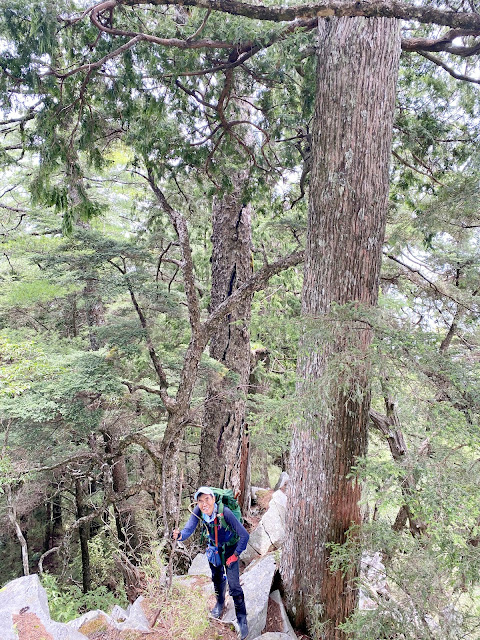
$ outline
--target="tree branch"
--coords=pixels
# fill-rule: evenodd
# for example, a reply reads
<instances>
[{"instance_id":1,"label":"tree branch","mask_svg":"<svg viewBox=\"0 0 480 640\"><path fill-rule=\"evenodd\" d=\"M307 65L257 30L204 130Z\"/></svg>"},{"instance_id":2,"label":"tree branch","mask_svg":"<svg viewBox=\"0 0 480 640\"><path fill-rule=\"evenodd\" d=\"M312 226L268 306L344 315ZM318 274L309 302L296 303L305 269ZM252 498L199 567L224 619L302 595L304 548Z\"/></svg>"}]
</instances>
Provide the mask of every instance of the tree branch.
<instances>
[{"instance_id":1,"label":"tree branch","mask_svg":"<svg viewBox=\"0 0 480 640\"><path fill-rule=\"evenodd\" d=\"M382 17L412 20L425 24L436 24L453 28L480 31L480 14L476 12L458 12L448 9L439 9L428 5L420 6L395 0L321 0L317 2L295 6L268 6L235 0L182 0L181 5L198 7L263 21L284 22L291 22L299 18L322 18L347 16ZM179 4L179 0L122 0L122 4L133 7L143 5L161 6ZM120 0L117 2L112 0L113 4L120 4Z\"/></svg>"},{"instance_id":2,"label":"tree branch","mask_svg":"<svg viewBox=\"0 0 480 640\"><path fill-rule=\"evenodd\" d=\"M421 51L438 52L443 51L463 57L468 57L477 53L480 47L480 43L467 47L452 46L452 42L455 38L462 37L476 37L480 36L480 32L462 29L451 29L438 39L426 38L408 38L402 39L401 45L403 51Z\"/></svg>"},{"instance_id":3,"label":"tree branch","mask_svg":"<svg viewBox=\"0 0 480 640\"><path fill-rule=\"evenodd\" d=\"M293 266L300 264L304 259L304 251L300 251L291 254L272 263L266 265L259 270L247 281L243 284L221 303L220 303L207 319L204 324L205 329L210 335L221 319L232 310L234 306L244 299L244 297L260 290L265 287L269 279L273 276Z\"/></svg>"},{"instance_id":4,"label":"tree branch","mask_svg":"<svg viewBox=\"0 0 480 640\"><path fill-rule=\"evenodd\" d=\"M222 48L231 49L233 45L224 41L196 40L192 39L204 28L205 22L201 27L197 34L186 40L175 38L162 38L144 33L116 29L109 25L102 22L99 17L101 13L107 10L112 11L119 5L124 3L116 0L108 0L92 8L90 15L91 21L98 30L102 32L117 36L135 38L139 37L143 40L164 46L170 46L183 49L216 48Z\"/></svg>"},{"instance_id":5,"label":"tree branch","mask_svg":"<svg viewBox=\"0 0 480 640\"><path fill-rule=\"evenodd\" d=\"M200 323L200 308L198 296L195 285L193 261L188 230L185 218L169 204L165 196L156 183L152 169L148 168L148 181L160 205L170 218L179 239L182 257L182 264L181 266L184 279L185 292L187 299L190 323L192 331L196 331Z\"/></svg>"},{"instance_id":6,"label":"tree branch","mask_svg":"<svg viewBox=\"0 0 480 640\"><path fill-rule=\"evenodd\" d=\"M471 77L457 72L451 67L446 64L439 58L428 53L420 51L420 55L442 68L454 78L458 80L466 81L471 83L480 84L480 80Z\"/></svg>"},{"instance_id":7,"label":"tree branch","mask_svg":"<svg viewBox=\"0 0 480 640\"><path fill-rule=\"evenodd\" d=\"M448 298L460 306L469 311L476 313L475 309L471 308L463 302L439 287L431 280L424 275L420 270L413 267L403 262L395 256L384 251L383 254L391 260L402 266L406 270L422 279L433 290L440 295Z\"/></svg>"},{"instance_id":8,"label":"tree branch","mask_svg":"<svg viewBox=\"0 0 480 640\"><path fill-rule=\"evenodd\" d=\"M423 171L411 164L405 159L392 149L392 155L401 163L405 166L422 175L428 178L440 186L445 186L441 182L434 177L431 170ZM420 54L423 55L425 54Z\"/></svg>"}]
</instances>

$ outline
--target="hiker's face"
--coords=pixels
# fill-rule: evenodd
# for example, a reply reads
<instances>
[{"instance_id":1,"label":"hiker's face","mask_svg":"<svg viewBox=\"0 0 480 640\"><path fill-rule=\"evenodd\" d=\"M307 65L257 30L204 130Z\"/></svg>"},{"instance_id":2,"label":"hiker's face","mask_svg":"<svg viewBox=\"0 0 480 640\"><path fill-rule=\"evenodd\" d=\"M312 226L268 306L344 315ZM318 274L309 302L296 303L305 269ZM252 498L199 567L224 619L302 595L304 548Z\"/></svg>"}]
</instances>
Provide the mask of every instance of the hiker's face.
<instances>
[{"instance_id":1,"label":"hiker's face","mask_svg":"<svg viewBox=\"0 0 480 640\"><path fill-rule=\"evenodd\" d=\"M202 512L210 516L213 513L215 501L213 496L206 494L202 494L198 497L197 504Z\"/></svg>"}]
</instances>

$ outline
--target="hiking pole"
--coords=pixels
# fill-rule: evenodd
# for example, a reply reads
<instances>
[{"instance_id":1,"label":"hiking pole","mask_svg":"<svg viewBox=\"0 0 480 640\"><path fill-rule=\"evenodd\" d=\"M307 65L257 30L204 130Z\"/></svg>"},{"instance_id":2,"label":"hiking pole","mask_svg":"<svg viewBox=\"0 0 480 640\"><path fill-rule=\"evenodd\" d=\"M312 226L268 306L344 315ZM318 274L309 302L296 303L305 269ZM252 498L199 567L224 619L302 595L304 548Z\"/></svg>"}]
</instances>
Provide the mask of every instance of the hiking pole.
<instances>
[{"instance_id":1,"label":"hiking pole","mask_svg":"<svg viewBox=\"0 0 480 640\"><path fill-rule=\"evenodd\" d=\"M167 590L168 594L170 591L173 579L173 559L176 547L177 541L176 537L173 542L167 570L168 571ZM175 521L174 529L178 529L181 506L183 486L183 468L180 474L180 483L178 505ZM151 625L152 629L153 629L156 623L161 612L162 607L160 607L157 612L155 616Z\"/></svg>"}]
</instances>

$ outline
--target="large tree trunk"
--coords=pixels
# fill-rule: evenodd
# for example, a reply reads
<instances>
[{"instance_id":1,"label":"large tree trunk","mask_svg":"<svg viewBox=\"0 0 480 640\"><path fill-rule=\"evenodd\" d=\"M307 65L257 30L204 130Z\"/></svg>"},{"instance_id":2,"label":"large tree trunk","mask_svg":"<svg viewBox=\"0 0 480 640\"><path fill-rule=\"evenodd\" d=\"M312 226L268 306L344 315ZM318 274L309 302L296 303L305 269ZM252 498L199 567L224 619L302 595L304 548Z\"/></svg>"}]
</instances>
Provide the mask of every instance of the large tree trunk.
<instances>
[{"instance_id":1,"label":"large tree trunk","mask_svg":"<svg viewBox=\"0 0 480 640\"><path fill-rule=\"evenodd\" d=\"M210 356L219 362L225 368L210 373L202 431L199 482L212 485L231 487L238 496L241 507L248 510L249 493L245 477L248 473L249 461L248 435L245 428L245 418L246 400L250 370L250 351L249 324L251 313L251 297L249 297L225 318L210 341ZM211 300L210 311L215 309L252 275L251 211L249 206L243 203L243 193L249 171L243 170L234 177L234 189L214 204L212 215L212 236L213 240Z\"/></svg>"},{"instance_id":2,"label":"large tree trunk","mask_svg":"<svg viewBox=\"0 0 480 640\"><path fill-rule=\"evenodd\" d=\"M302 303L307 328L301 343L298 365L298 391L303 412L294 428L290 462L289 501L286 544L282 558L282 573L290 609L297 624L322 629L320 637L324 640L345 638L337 627L355 610L357 595L350 581L357 575L358 563L353 562L346 575L329 569L329 543L343 544L349 527L361 524L359 485L348 476L358 457L366 454L369 393L367 354L371 338L369 326L359 318L362 310L376 304L387 208L388 176L400 43L399 28L396 21L388 19L336 18L320 21L317 66L317 90L313 131L312 168L304 283ZM351 305L350 320L339 321L338 305Z\"/></svg>"}]
</instances>

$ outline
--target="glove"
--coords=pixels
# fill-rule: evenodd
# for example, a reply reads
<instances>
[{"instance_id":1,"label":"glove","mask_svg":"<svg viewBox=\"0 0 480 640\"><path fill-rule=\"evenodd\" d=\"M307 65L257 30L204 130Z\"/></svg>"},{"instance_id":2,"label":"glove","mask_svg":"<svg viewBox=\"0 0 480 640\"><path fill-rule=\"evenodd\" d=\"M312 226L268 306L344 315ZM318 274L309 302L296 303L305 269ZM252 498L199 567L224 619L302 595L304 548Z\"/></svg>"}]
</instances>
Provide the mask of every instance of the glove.
<instances>
[{"instance_id":1,"label":"glove","mask_svg":"<svg viewBox=\"0 0 480 640\"><path fill-rule=\"evenodd\" d=\"M236 554L232 554L226 561L226 566L229 567L234 563L238 561L238 557Z\"/></svg>"}]
</instances>

